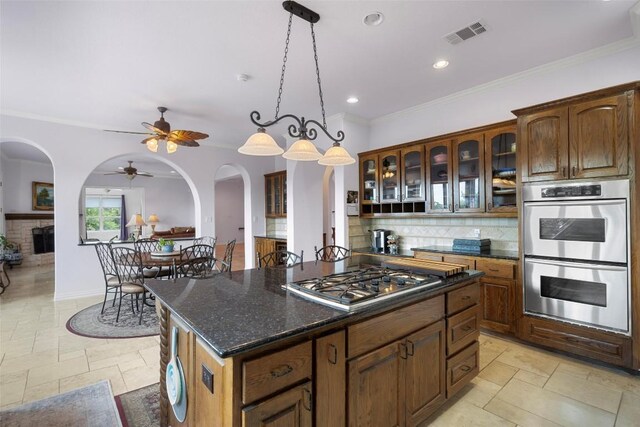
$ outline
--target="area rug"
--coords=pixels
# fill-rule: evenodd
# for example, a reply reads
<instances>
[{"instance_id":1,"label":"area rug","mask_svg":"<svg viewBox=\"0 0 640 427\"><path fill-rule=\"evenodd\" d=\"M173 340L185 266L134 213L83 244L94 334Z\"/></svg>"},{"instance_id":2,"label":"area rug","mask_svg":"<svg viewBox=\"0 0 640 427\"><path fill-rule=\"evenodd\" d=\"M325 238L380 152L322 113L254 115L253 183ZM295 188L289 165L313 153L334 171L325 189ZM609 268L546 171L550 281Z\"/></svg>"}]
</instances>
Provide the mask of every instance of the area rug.
<instances>
[{"instance_id":1,"label":"area rug","mask_svg":"<svg viewBox=\"0 0 640 427\"><path fill-rule=\"evenodd\" d=\"M115 405L109 381L104 380L99 383L26 404L0 412L0 424L4 427L30 427L35 426L42 427L49 426L53 427L66 426L111 427L118 427L122 426L116 405Z\"/></svg>"},{"instance_id":2,"label":"area rug","mask_svg":"<svg viewBox=\"0 0 640 427\"><path fill-rule=\"evenodd\" d=\"M114 397L122 423L123 427L155 427L160 425L160 410L159 406L160 396L159 383L157 383L129 392Z\"/></svg>"},{"instance_id":3,"label":"area rug","mask_svg":"<svg viewBox=\"0 0 640 427\"><path fill-rule=\"evenodd\" d=\"M142 324L138 325L139 319L139 313L132 313L130 301L123 301L119 321L116 323L118 304L112 307L110 301L107 301L104 313L101 314L102 302L84 309L73 316L68 320L66 326L69 331L77 335L88 337L110 339L140 337L151 336L159 334L159 324L156 312L155 307L144 306Z\"/></svg>"}]
</instances>

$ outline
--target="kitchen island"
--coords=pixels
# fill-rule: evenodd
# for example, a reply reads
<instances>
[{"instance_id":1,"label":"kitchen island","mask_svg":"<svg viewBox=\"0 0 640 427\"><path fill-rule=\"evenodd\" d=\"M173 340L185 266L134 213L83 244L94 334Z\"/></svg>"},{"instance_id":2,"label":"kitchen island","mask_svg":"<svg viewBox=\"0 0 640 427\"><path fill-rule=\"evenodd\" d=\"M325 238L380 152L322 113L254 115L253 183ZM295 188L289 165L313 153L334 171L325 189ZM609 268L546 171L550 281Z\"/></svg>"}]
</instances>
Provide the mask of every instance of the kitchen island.
<instances>
[{"instance_id":1,"label":"kitchen island","mask_svg":"<svg viewBox=\"0 0 640 427\"><path fill-rule=\"evenodd\" d=\"M354 425L414 425L424 420L478 373L478 330L479 272L470 270L445 279L433 286L372 304L352 312L331 308L287 292L282 286L290 282L314 278L380 264L378 257L356 256L338 263L308 262L292 268L236 271L204 280L148 281L147 286L158 298L161 328L161 425L224 426L257 425L311 425L314 419L317 426ZM171 350L169 340L174 327L177 333L176 353L184 371L187 407L184 421L179 423L169 403L164 381Z\"/></svg>"}]
</instances>

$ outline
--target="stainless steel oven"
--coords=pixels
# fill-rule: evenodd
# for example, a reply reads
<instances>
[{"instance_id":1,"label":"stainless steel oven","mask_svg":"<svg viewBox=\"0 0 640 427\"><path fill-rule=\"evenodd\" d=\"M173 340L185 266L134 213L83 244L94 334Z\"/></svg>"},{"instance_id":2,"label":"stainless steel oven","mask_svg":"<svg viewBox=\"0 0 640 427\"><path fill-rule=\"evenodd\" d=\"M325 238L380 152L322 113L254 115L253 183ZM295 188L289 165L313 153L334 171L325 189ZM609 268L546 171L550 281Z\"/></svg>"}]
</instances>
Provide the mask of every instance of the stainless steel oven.
<instances>
[{"instance_id":1,"label":"stainless steel oven","mask_svg":"<svg viewBox=\"0 0 640 427\"><path fill-rule=\"evenodd\" d=\"M628 264L630 252L629 231L629 180L609 181L570 183L565 182L531 185L523 188L523 239L524 261L523 266L525 313L551 317L612 331L630 334L630 273Z\"/></svg>"}]
</instances>

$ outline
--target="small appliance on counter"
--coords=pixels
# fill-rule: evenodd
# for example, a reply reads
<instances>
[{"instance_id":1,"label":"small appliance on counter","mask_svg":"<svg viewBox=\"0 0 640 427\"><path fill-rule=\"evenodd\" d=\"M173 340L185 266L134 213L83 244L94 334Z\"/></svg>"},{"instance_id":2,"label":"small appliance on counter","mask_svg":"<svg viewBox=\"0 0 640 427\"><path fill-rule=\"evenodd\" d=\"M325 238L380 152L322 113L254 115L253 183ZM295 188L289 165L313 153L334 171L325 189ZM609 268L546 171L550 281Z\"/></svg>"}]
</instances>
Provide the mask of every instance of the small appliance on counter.
<instances>
[{"instance_id":1,"label":"small appliance on counter","mask_svg":"<svg viewBox=\"0 0 640 427\"><path fill-rule=\"evenodd\" d=\"M480 254L481 253L490 251L491 239L475 239L454 239L453 243L452 252L476 253Z\"/></svg>"},{"instance_id":2,"label":"small appliance on counter","mask_svg":"<svg viewBox=\"0 0 640 427\"><path fill-rule=\"evenodd\" d=\"M377 229L368 231L371 233L371 246L373 251L377 253L388 253L388 236L392 234L392 230Z\"/></svg>"}]
</instances>

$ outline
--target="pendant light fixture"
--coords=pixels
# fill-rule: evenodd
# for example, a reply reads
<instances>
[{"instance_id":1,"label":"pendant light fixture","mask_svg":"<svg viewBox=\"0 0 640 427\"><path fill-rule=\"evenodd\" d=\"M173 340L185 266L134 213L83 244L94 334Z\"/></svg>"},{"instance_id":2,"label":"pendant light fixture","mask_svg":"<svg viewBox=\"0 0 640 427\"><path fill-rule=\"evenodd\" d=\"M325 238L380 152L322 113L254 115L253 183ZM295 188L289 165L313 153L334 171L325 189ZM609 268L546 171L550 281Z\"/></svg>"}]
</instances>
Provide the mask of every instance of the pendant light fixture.
<instances>
[{"instance_id":1,"label":"pendant light fixture","mask_svg":"<svg viewBox=\"0 0 640 427\"><path fill-rule=\"evenodd\" d=\"M260 122L261 116L257 110L250 113L250 121L258 127L257 133L253 134L238 151L243 154L260 156L277 155L284 153L283 157L290 160L309 161L317 160L319 164L335 166L352 164L356 162L340 144L344 139L344 133L338 130L336 138L328 132L327 128L315 37L314 24L318 22L320 17L317 13L293 1L283 1L283 8L290 13L287 32L281 76L274 119L266 122ZM322 124L315 120L310 120L291 114L279 115L291 30L293 14L310 23L314 57L322 117ZM284 119L291 119L295 123L288 125L288 132L291 137L297 139L286 152L266 132L266 128L276 124ZM316 128L320 130L335 143L323 156L317 149L313 143L318 134Z\"/></svg>"}]
</instances>

